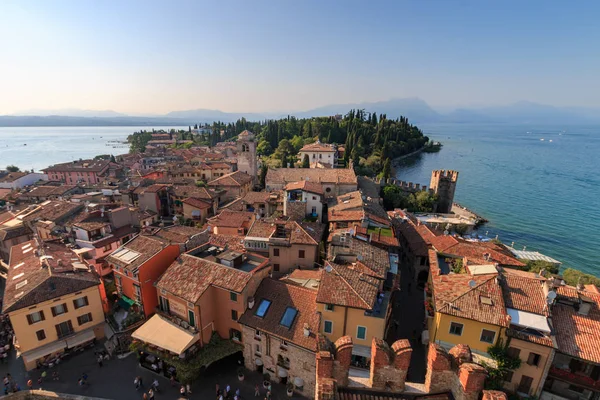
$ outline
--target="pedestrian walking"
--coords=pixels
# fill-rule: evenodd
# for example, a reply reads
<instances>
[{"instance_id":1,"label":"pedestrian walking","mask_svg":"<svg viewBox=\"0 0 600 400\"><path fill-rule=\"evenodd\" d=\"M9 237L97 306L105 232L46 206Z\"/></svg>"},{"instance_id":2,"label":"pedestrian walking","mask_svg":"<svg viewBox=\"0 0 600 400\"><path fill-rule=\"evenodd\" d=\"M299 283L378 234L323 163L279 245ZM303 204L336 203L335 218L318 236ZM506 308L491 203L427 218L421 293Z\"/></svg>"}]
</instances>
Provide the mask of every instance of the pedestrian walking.
<instances>
[{"instance_id":1,"label":"pedestrian walking","mask_svg":"<svg viewBox=\"0 0 600 400\"><path fill-rule=\"evenodd\" d=\"M87 384L87 381L88 377L87 373L84 372L82 375L83 383L86 384Z\"/></svg>"},{"instance_id":2,"label":"pedestrian walking","mask_svg":"<svg viewBox=\"0 0 600 400\"><path fill-rule=\"evenodd\" d=\"M143 380L142 376L138 376L140 387L143 387Z\"/></svg>"},{"instance_id":3,"label":"pedestrian walking","mask_svg":"<svg viewBox=\"0 0 600 400\"><path fill-rule=\"evenodd\" d=\"M171 386L174 387L175 387L176 383L174 375L171 375L170 380Z\"/></svg>"},{"instance_id":4,"label":"pedestrian walking","mask_svg":"<svg viewBox=\"0 0 600 400\"><path fill-rule=\"evenodd\" d=\"M101 367L103 366L103 358L101 354L99 354L97 358L97 362L100 368Z\"/></svg>"},{"instance_id":5,"label":"pedestrian walking","mask_svg":"<svg viewBox=\"0 0 600 400\"><path fill-rule=\"evenodd\" d=\"M148 392L148 400L154 400L154 395L155 397L154 391L151 387Z\"/></svg>"},{"instance_id":6,"label":"pedestrian walking","mask_svg":"<svg viewBox=\"0 0 600 400\"><path fill-rule=\"evenodd\" d=\"M191 389L191 386L188 382L188 384L186 384L186 391L189 395L190 394L192 393Z\"/></svg>"},{"instance_id":7,"label":"pedestrian walking","mask_svg":"<svg viewBox=\"0 0 600 400\"><path fill-rule=\"evenodd\" d=\"M54 381L58 381L59 379L59 375L58 371L54 371L53 374L53 379Z\"/></svg>"},{"instance_id":8,"label":"pedestrian walking","mask_svg":"<svg viewBox=\"0 0 600 400\"><path fill-rule=\"evenodd\" d=\"M240 390L241 389L237 388L235 394L238 398L240 395Z\"/></svg>"},{"instance_id":9,"label":"pedestrian walking","mask_svg":"<svg viewBox=\"0 0 600 400\"><path fill-rule=\"evenodd\" d=\"M225 391L225 397L228 398L229 396L230 391L231 389L229 384L227 384Z\"/></svg>"},{"instance_id":10,"label":"pedestrian walking","mask_svg":"<svg viewBox=\"0 0 600 400\"><path fill-rule=\"evenodd\" d=\"M27 382L27 386L29 390L32 390L33 388L33 382L30 378Z\"/></svg>"},{"instance_id":11,"label":"pedestrian walking","mask_svg":"<svg viewBox=\"0 0 600 400\"><path fill-rule=\"evenodd\" d=\"M134 379L134 383L136 390L139 390L140 386L139 376Z\"/></svg>"},{"instance_id":12,"label":"pedestrian walking","mask_svg":"<svg viewBox=\"0 0 600 400\"><path fill-rule=\"evenodd\" d=\"M180 395L184 397L186 397L186 390L185 386L182 385L180 388Z\"/></svg>"},{"instance_id":13,"label":"pedestrian walking","mask_svg":"<svg viewBox=\"0 0 600 400\"><path fill-rule=\"evenodd\" d=\"M254 396L256 397L260 396L260 392L259 385L257 384L255 385L255 389Z\"/></svg>"},{"instance_id":14,"label":"pedestrian walking","mask_svg":"<svg viewBox=\"0 0 600 400\"><path fill-rule=\"evenodd\" d=\"M220 394L220 387L218 383L217 382L215 386L216 392L216 393L217 398Z\"/></svg>"},{"instance_id":15,"label":"pedestrian walking","mask_svg":"<svg viewBox=\"0 0 600 400\"><path fill-rule=\"evenodd\" d=\"M147 393L144 393L143 396L143 400L148 400L148 396Z\"/></svg>"}]
</instances>

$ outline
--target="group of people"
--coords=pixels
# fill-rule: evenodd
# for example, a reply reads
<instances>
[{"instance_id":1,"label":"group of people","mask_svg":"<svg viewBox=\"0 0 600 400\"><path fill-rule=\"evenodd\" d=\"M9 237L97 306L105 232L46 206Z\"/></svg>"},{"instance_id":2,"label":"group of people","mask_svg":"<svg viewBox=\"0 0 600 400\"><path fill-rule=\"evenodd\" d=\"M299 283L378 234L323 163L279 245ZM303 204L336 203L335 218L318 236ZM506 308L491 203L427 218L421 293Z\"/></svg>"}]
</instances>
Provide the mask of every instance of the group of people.
<instances>
[{"instance_id":1,"label":"group of people","mask_svg":"<svg viewBox=\"0 0 600 400\"><path fill-rule=\"evenodd\" d=\"M0 315L0 362L8 362L8 354L11 348L14 334L8 315Z\"/></svg>"},{"instance_id":2,"label":"group of people","mask_svg":"<svg viewBox=\"0 0 600 400\"><path fill-rule=\"evenodd\" d=\"M221 389L218 383L216 385L216 400L231 400L229 399L237 400L242 400L239 387L233 393L231 387L228 383L223 391ZM271 400L272 395L271 392L271 384L269 383L268 387L264 388L266 389L264 400ZM261 392L260 385L256 384L255 386L254 397L261 397Z\"/></svg>"},{"instance_id":3,"label":"group of people","mask_svg":"<svg viewBox=\"0 0 600 400\"><path fill-rule=\"evenodd\" d=\"M14 380L13 379L10 373L7 373L4 378L4 394L7 395L12 392L13 393L17 392L21 390L20 385Z\"/></svg>"}]
</instances>

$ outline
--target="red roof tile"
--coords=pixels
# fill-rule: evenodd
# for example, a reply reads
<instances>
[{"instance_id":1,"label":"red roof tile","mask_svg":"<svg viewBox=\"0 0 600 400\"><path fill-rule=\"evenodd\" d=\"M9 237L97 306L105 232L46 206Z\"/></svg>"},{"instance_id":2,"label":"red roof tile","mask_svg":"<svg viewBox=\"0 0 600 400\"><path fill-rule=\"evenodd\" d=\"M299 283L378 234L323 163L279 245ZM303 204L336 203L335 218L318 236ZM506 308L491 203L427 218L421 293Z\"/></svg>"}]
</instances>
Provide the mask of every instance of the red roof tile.
<instances>
[{"instance_id":1,"label":"red roof tile","mask_svg":"<svg viewBox=\"0 0 600 400\"><path fill-rule=\"evenodd\" d=\"M300 190L316 194L323 195L324 192L321 184L309 181L300 181L296 182L288 183L285 188L287 191L296 190Z\"/></svg>"},{"instance_id":2,"label":"red roof tile","mask_svg":"<svg viewBox=\"0 0 600 400\"><path fill-rule=\"evenodd\" d=\"M322 303L344 306L361 309L370 310L374 308L377 298L381 281L378 279L365 274L351 267L337 264L327 261L325 265L331 267L331 272L323 271L317 297L317 302Z\"/></svg>"},{"instance_id":3,"label":"red roof tile","mask_svg":"<svg viewBox=\"0 0 600 400\"><path fill-rule=\"evenodd\" d=\"M260 284L255 294L255 305L252 309L248 309L240 318L239 323L266 332L279 338L314 352L317 350L317 338L320 322L320 316L316 308L317 291L312 290L268 278L265 278ZM288 307L296 309L297 314L290 328L281 325L281 320ZM263 318L256 316L255 311L263 298L272 302ZM304 327L306 323L310 329L309 337L304 335Z\"/></svg>"}]
</instances>

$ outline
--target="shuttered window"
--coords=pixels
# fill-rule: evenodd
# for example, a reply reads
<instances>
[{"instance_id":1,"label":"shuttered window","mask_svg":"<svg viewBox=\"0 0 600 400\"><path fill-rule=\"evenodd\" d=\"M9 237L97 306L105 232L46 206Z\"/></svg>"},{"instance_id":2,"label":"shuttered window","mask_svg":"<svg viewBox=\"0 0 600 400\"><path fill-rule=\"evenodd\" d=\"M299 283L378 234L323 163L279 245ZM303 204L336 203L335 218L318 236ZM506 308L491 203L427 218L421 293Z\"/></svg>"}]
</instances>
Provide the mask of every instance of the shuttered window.
<instances>
[{"instance_id":1,"label":"shuttered window","mask_svg":"<svg viewBox=\"0 0 600 400\"><path fill-rule=\"evenodd\" d=\"M51 308L53 316L56 316L64 314L68 312L68 309L66 303L64 303L59 305L58 305Z\"/></svg>"},{"instance_id":2,"label":"shuttered window","mask_svg":"<svg viewBox=\"0 0 600 400\"><path fill-rule=\"evenodd\" d=\"M29 325L36 324L34 323L40 322L45 320L45 317L43 311L40 311L30 314L27 315L27 320Z\"/></svg>"},{"instance_id":3,"label":"shuttered window","mask_svg":"<svg viewBox=\"0 0 600 400\"><path fill-rule=\"evenodd\" d=\"M77 318L79 326L84 324L92 321L92 315L91 313L87 313L82 315Z\"/></svg>"},{"instance_id":4,"label":"shuttered window","mask_svg":"<svg viewBox=\"0 0 600 400\"><path fill-rule=\"evenodd\" d=\"M78 309L89 305L88 297L86 296L78 298L72 301L75 309Z\"/></svg>"}]
</instances>

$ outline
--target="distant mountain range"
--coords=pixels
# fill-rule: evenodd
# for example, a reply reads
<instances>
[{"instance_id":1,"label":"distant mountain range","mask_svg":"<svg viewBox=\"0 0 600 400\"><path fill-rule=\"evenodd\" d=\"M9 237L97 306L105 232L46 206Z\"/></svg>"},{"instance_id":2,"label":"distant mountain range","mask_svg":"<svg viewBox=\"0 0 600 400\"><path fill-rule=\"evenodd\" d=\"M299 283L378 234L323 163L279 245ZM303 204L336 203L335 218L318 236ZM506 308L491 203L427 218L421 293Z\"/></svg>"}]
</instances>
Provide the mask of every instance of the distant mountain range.
<instances>
[{"instance_id":1,"label":"distant mountain range","mask_svg":"<svg viewBox=\"0 0 600 400\"><path fill-rule=\"evenodd\" d=\"M263 113L235 113L206 109L199 109L180 111L173 111L163 115L128 115L110 110L101 111L73 109L51 110L30 110L13 115L0 115L0 126L6 127L29 126L185 126L200 123L210 123L214 121L233 122L242 117L252 121L283 117L293 115L299 118L326 116L346 113L351 109L362 109L380 114L386 114L388 118L396 118L402 115L408 117L410 121L416 123L446 122L461 123L509 123L542 124L600 123L600 109L580 107L557 107L524 101L508 105L478 108L461 108L439 113L420 98L404 98L385 101L328 105L305 111L282 113L267 112Z\"/></svg>"}]
</instances>

